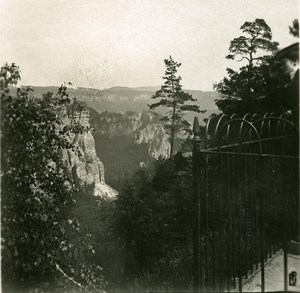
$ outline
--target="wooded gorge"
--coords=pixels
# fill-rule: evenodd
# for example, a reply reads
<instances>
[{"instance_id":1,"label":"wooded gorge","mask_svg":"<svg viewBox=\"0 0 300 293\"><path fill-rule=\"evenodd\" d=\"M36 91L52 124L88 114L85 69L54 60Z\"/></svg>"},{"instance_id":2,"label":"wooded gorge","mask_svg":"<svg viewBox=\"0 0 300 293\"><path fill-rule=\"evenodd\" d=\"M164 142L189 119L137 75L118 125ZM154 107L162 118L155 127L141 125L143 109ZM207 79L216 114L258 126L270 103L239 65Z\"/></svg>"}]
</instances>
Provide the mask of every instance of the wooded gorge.
<instances>
[{"instance_id":1,"label":"wooded gorge","mask_svg":"<svg viewBox=\"0 0 300 293\"><path fill-rule=\"evenodd\" d=\"M230 41L228 58L238 63L243 59L247 61L237 70L227 68L227 76L213 86L215 91L208 92L185 90L181 86L182 80L177 71L181 65L170 56L164 60L165 71L161 87L130 89L113 88L101 91L94 89L81 88L73 89L71 83L57 87L18 87L22 71L15 63L3 65L0 73L1 93L1 243L2 287L3 292L102 292L193 291L193 245L195 229L195 205L192 155L193 151L192 117L200 116L199 137L201 148L204 143L204 125L209 117L236 113L241 117L246 114L272 112L285 117L294 123L298 123L298 100L294 100L295 88L290 86L291 80L300 73L271 76L270 65L278 50L278 43L273 41L271 29L263 19L244 22L241 28L241 36ZM298 21L290 28L292 34L298 35ZM207 262L211 262L213 252L209 251ZM202 246L206 236L200 235L199 240ZM215 233L212 222L210 234Z\"/></svg>"}]
</instances>

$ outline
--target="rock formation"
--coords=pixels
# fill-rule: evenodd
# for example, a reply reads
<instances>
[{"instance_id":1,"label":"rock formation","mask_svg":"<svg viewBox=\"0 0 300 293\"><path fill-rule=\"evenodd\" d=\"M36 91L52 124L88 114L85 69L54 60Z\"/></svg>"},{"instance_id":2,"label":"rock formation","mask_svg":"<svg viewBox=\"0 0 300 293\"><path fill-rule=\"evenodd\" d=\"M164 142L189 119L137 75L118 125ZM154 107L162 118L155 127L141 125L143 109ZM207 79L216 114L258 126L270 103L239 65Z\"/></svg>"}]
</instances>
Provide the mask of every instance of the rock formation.
<instances>
[{"instance_id":1,"label":"rock formation","mask_svg":"<svg viewBox=\"0 0 300 293\"><path fill-rule=\"evenodd\" d=\"M62 117L63 125L64 126L72 124L75 125L80 125L84 127L84 131L82 133L72 134L69 138L72 143L74 143L77 148L77 153L70 150L63 150L63 158L64 164L71 175L76 184L92 191L95 196L99 196L103 198L113 198L117 195L117 191L105 183L104 170L104 166L98 157L96 153L94 137L92 136L89 120L89 112L84 102L74 102L71 107L61 109L60 116Z\"/></svg>"},{"instance_id":2,"label":"rock formation","mask_svg":"<svg viewBox=\"0 0 300 293\"><path fill-rule=\"evenodd\" d=\"M135 135L135 143L140 144L144 143L148 144L148 152L150 156L156 159L160 157L166 158L169 156L170 150L170 146L169 137L161 123L157 123L153 122L155 123L150 123L148 124L144 127L138 130ZM151 117L152 113L149 113L150 118Z\"/></svg>"},{"instance_id":3,"label":"rock formation","mask_svg":"<svg viewBox=\"0 0 300 293\"><path fill-rule=\"evenodd\" d=\"M132 111L128 111L125 113L114 113L108 112L98 113L93 110L92 124L96 126L96 131L101 134L110 137L124 135L132 135L134 144L147 144L148 148L148 153L151 157L156 159L160 157L168 157L170 150L169 136L165 131L163 122L161 120L162 116L155 112L145 111L141 113Z\"/></svg>"}]
</instances>

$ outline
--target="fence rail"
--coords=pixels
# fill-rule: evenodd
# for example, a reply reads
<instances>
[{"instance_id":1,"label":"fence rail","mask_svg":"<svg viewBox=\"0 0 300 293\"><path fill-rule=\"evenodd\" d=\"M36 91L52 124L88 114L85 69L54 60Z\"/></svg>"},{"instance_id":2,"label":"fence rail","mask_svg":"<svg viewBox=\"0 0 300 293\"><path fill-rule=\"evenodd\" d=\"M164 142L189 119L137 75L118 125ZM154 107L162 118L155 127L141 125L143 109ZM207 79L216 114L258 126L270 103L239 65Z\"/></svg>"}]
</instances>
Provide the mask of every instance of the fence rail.
<instances>
[{"instance_id":1,"label":"fence rail","mask_svg":"<svg viewBox=\"0 0 300 293\"><path fill-rule=\"evenodd\" d=\"M282 118L267 114L263 117L246 115L242 118L224 116L211 118L207 123L204 135L204 144L201 138L201 131L197 118L194 122L194 146L193 157L195 201L194 270L194 291L230 291L237 287L241 293L243 280L259 268L261 272L261 287L263 292L265 286L264 265L266 260L280 249L284 249L285 269L285 280L283 289L287 291L287 242L297 234L299 229L298 222L299 216L298 211L299 177L298 138L298 129L289 121Z\"/></svg>"}]
</instances>

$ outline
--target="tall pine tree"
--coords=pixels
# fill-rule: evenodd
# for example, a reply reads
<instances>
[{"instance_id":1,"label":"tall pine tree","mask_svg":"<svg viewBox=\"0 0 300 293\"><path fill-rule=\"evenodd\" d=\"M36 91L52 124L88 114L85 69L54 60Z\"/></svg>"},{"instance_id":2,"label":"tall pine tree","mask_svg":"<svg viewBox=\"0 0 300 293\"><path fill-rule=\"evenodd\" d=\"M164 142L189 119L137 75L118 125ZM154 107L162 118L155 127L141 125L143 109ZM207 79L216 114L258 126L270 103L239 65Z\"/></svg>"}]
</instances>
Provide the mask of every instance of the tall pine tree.
<instances>
[{"instance_id":1,"label":"tall pine tree","mask_svg":"<svg viewBox=\"0 0 300 293\"><path fill-rule=\"evenodd\" d=\"M227 114L231 114L235 113L240 114L270 111L274 110L264 101L267 94L267 88L266 86L269 75L269 68L268 63L271 56L277 49L279 43L272 41L272 30L263 19L256 19L252 22L245 22L240 28L243 34L230 42L229 53L225 58L239 61L247 61L238 71L227 68L228 77L226 77L220 82L214 85L214 89L221 93L221 98L216 100L216 104L221 111Z\"/></svg>"},{"instance_id":2,"label":"tall pine tree","mask_svg":"<svg viewBox=\"0 0 300 293\"><path fill-rule=\"evenodd\" d=\"M160 106L166 107L168 110L166 114L162 120L166 121L165 127L170 135L170 158L174 153L174 143L177 135L179 131L191 132L190 124L187 120L183 119L184 113L186 111L191 111L204 114L205 110L200 110L200 106L193 104L187 104L187 102L194 102L196 101L191 94L183 91L180 82L182 78L176 75L177 74L177 70L181 65L181 63L177 63L171 56L169 58L164 60L166 67L165 75L162 77L165 81L163 85L161 85L161 89L157 91L152 97L152 99L161 99L157 102L147 106L151 109L154 109Z\"/></svg>"}]
</instances>

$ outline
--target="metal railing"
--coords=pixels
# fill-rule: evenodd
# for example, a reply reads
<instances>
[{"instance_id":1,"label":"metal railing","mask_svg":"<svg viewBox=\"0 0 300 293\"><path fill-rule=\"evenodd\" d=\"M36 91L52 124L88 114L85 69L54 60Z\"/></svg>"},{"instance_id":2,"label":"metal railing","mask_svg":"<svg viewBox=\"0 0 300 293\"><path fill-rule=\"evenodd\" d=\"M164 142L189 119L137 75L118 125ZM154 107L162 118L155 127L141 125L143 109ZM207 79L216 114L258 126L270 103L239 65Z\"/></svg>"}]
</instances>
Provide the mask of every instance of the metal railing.
<instances>
[{"instance_id":1,"label":"metal railing","mask_svg":"<svg viewBox=\"0 0 300 293\"><path fill-rule=\"evenodd\" d=\"M201 134L198 118L194 122L194 140L193 161L195 214L194 253L194 290L197 292L242 290L243 280L248 278L255 270L260 270L262 293L265 289L265 261L280 249L284 250L284 286L283 290L287 290L287 244L299 231L298 221L299 217L299 184L298 129L293 123L281 117L276 117L272 114L267 114L262 117L248 114L241 118L234 115L230 117L226 115L211 118L207 123L204 137L200 138Z\"/></svg>"}]
</instances>

